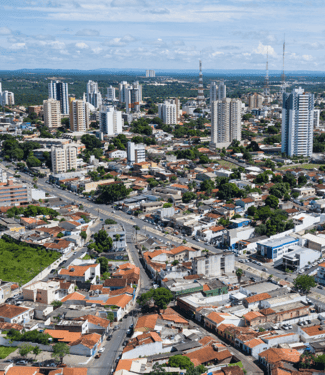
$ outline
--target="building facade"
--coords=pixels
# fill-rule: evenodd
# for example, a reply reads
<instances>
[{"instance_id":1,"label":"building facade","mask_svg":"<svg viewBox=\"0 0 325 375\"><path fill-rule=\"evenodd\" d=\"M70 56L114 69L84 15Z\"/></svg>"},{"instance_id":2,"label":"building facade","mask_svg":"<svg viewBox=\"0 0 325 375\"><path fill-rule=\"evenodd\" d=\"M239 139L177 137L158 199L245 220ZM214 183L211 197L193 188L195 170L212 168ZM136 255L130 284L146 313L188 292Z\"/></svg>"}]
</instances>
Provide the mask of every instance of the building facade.
<instances>
[{"instance_id":1,"label":"building facade","mask_svg":"<svg viewBox=\"0 0 325 375\"><path fill-rule=\"evenodd\" d=\"M59 100L60 104L61 112L62 114L67 115L69 114L69 110L68 91L68 83L64 83L59 81L51 81L48 85L48 95L49 99L54 99Z\"/></svg>"},{"instance_id":2,"label":"building facade","mask_svg":"<svg viewBox=\"0 0 325 375\"><path fill-rule=\"evenodd\" d=\"M311 156L313 149L313 138L314 116L314 95L306 92L301 88L292 90L292 93L283 93L282 124L282 134L281 143L282 147L281 151L289 156Z\"/></svg>"},{"instance_id":3,"label":"building facade","mask_svg":"<svg viewBox=\"0 0 325 375\"><path fill-rule=\"evenodd\" d=\"M226 86L223 81L221 81L218 90L218 100L222 100L226 98Z\"/></svg>"},{"instance_id":4,"label":"building facade","mask_svg":"<svg viewBox=\"0 0 325 375\"><path fill-rule=\"evenodd\" d=\"M262 108L263 107L263 103L264 97L261 95L257 93L256 93L249 95L249 108L252 109Z\"/></svg>"},{"instance_id":5,"label":"building facade","mask_svg":"<svg viewBox=\"0 0 325 375\"><path fill-rule=\"evenodd\" d=\"M110 85L107 89L107 94L106 96L107 100L111 101L115 101L116 99L116 92L115 88Z\"/></svg>"},{"instance_id":6,"label":"building facade","mask_svg":"<svg viewBox=\"0 0 325 375\"><path fill-rule=\"evenodd\" d=\"M193 274L202 274L207 277L216 276L220 276L225 273L233 273L235 265L235 257L233 253L229 252L223 252L225 253L213 254L209 254L197 257L192 260L192 270Z\"/></svg>"},{"instance_id":7,"label":"building facade","mask_svg":"<svg viewBox=\"0 0 325 375\"><path fill-rule=\"evenodd\" d=\"M97 109L98 108L102 105L102 96L98 88L98 83L91 80L89 80L87 84L86 101L91 104Z\"/></svg>"},{"instance_id":8,"label":"building facade","mask_svg":"<svg viewBox=\"0 0 325 375\"><path fill-rule=\"evenodd\" d=\"M218 100L218 87L217 82L211 82L210 85L210 103L212 103L214 101Z\"/></svg>"},{"instance_id":9,"label":"building facade","mask_svg":"<svg viewBox=\"0 0 325 375\"><path fill-rule=\"evenodd\" d=\"M61 126L61 112L60 103L58 100L54 99L43 100L44 118L44 125L48 127L49 128L57 128Z\"/></svg>"},{"instance_id":10,"label":"building facade","mask_svg":"<svg viewBox=\"0 0 325 375\"><path fill-rule=\"evenodd\" d=\"M75 132L85 132L89 127L89 122L90 114L89 103L82 100L75 100L74 96L69 98L70 114L69 113L70 121L70 129Z\"/></svg>"},{"instance_id":11,"label":"building facade","mask_svg":"<svg viewBox=\"0 0 325 375\"><path fill-rule=\"evenodd\" d=\"M155 76L155 70L146 70L146 78L147 78L151 77L149 78L154 78Z\"/></svg>"},{"instance_id":12,"label":"building facade","mask_svg":"<svg viewBox=\"0 0 325 375\"><path fill-rule=\"evenodd\" d=\"M158 115L160 119L162 119L163 123L168 125L173 124L177 124L177 116L178 112L177 108L176 103L174 104L172 100L170 101L167 100L162 103L158 104Z\"/></svg>"},{"instance_id":13,"label":"building facade","mask_svg":"<svg viewBox=\"0 0 325 375\"><path fill-rule=\"evenodd\" d=\"M141 144L136 144L132 142L128 142L127 147L127 158L128 164L140 163L145 161L145 145Z\"/></svg>"},{"instance_id":14,"label":"building facade","mask_svg":"<svg viewBox=\"0 0 325 375\"><path fill-rule=\"evenodd\" d=\"M73 169L77 171L77 147L68 145L63 145L59 147L52 146L51 150L52 170L53 174L64 173Z\"/></svg>"},{"instance_id":15,"label":"building facade","mask_svg":"<svg viewBox=\"0 0 325 375\"><path fill-rule=\"evenodd\" d=\"M17 205L28 204L32 201L31 188L26 184L14 184L13 179L9 177L8 180L7 185L0 186L0 207L5 206L12 206Z\"/></svg>"},{"instance_id":16,"label":"building facade","mask_svg":"<svg viewBox=\"0 0 325 375\"><path fill-rule=\"evenodd\" d=\"M123 127L122 112L120 111L114 110L116 109L112 106L102 106L102 108L100 112L99 113L99 117L100 129L102 133L111 136L116 135L122 133L123 129Z\"/></svg>"}]
</instances>

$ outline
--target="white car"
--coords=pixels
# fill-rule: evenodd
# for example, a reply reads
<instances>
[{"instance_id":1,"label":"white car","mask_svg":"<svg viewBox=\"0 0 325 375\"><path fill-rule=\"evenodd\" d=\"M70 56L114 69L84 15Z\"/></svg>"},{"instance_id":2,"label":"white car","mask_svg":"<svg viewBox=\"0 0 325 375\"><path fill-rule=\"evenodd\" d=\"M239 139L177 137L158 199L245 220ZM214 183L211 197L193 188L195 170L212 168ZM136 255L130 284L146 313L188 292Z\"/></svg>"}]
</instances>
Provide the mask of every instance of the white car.
<instances>
[{"instance_id":1,"label":"white car","mask_svg":"<svg viewBox=\"0 0 325 375\"><path fill-rule=\"evenodd\" d=\"M98 351L98 353L103 353L105 349L106 348L100 348Z\"/></svg>"}]
</instances>

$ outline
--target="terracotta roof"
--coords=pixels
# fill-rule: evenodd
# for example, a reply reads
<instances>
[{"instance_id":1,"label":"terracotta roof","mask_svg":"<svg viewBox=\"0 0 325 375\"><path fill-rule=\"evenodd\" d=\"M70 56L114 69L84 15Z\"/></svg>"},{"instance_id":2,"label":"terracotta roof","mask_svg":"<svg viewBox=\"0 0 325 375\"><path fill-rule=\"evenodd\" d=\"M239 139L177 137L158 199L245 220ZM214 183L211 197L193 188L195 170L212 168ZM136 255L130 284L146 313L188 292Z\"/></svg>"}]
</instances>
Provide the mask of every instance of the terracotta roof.
<instances>
[{"instance_id":1,"label":"terracotta roof","mask_svg":"<svg viewBox=\"0 0 325 375\"><path fill-rule=\"evenodd\" d=\"M308 335L310 336L314 336L325 333L324 332L324 330L320 330L320 325L316 325L318 326L313 326L300 328Z\"/></svg>"},{"instance_id":2,"label":"terracotta roof","mask_svg":"<svg viewBox=\"0 0 325 375\"><path fill-rule=\"evenodd\" d=\"M60 342L64 342L68 344L72 343L73 342L81 337L81 333L79 332L71 332L67 330L59 330L48 329L44 330L44 333L47 333L52 337Z\"/></svg>"},{"instance_id":3,"label":"terracotta roof","mask_svg":"<svg viewBox=\"0 0 325 375\"><path fill-rule=\"evenodd\" d=\"M73 319L76 320L81 320L85 321L88 320L88 322L96 325L99 326L106 328L110 325L110 321L107 319L101 318L97 316L93 315L87 315Z\"/></svg>"},{"instance_id":4,"label":"terracotta roof","mask_svg":"<svg viewBox=\"0 0 325 375\"><path fill-rule=\"evenodd\" d=\"M267 293L259 293L261 294L257 294L246 298L244 299L248 302L246 303L252 303L260 301L271 298L271 296Z\"/></svg>"},{"instance_id":5,"label":"terracotta roof","mask_svg":"<svg viewBox=\"0 0 325 375\"><path fill-rule=\"evenodd\" d=\"M174 254L182 253L180 252L187 251L197 251L192 248L185 246L181 245L181 246L176 247L170 250Z\"/></svg>"},{"instance_id":6,"label":"terracotta roof","mask_svg":"<svg viewBox=\"0 0 325 375\"><path fill-rule=\"evenodd\" d=\"M80 277L84 276L86 271L91 268L93 268L99 266L99 262L95 264L88 265L84 266L70 266L66 269L62 269L59 271L59 275L67 275L75 277Z\"/></svg>"},{"instance_id":7,"label":"terracotta roof","mask_svg":"<svg viewBox=\"0 0 325 375\"><path fill-rule=\"evenodd\" d=\"M126 287L127 281L126 279L119 279L115 278L117 279L107 279L105 280L103 285L106 287L124 287L122 288Z\"/></svg>"},{"instance_id":8,"label":"terracotta roof","mask_svg":"<svg viewBox=\"0 0 325 375\"><path fill-rule=\"evenodd\" d=\"M203 346L205 346L212 343L216 342L216 341L213 337L209 336L204 336L200 341L199 339L199 343Z\"/></svg>"},{"instance_id":9,"label":"terracotta roof","mask_svg":"<svg viewBox=\"0 0 325 375\"><path fill-rule=\"evenodd\" d=\"M127 293L133 296L134 290L132 287L128 286L127 287L119 289L112 291L109 292L110 296L115 296ZM103 289L102 290L102 294L104 294L104 289L108 289L110 288L105 288Z\"/></svg>"},{"instance_id":10,"label":"terracotta roof","mask_svg":"<svg viewBox=\"0 0 325 375\"><path fill-rule=\"evenodd\" d=\"M109 298L104 304L110 306L115 305L121 308L125 308L128 303L132 300L132 296L125 294L123 295Z\"/></svg>"},{"instance_id":11,"label":"terracotta roof","mask_svg":"<svg viewBox=\"0 0 325 375\"><path fill-rule=\"evenodd\" d=\"M158 314L151 314L149 315L141 316L138 320L136 325L134 329L134 331L143 332L147 331L154 330L158 318Z\"/></svg>"},{"instance_id":12,"label":"terracotta roof","mask_svg":"<svg viewBox=\"0 0 325 375\"><path fill-rule=\"evenodd\" d=\"M124 370L129 371L131 370L132 362L135 360L133 359L121 359L118 363L117 368L116 366L115 372L119 371L120 370Z\"/></svg>"},{"instance_id":13,"label":"terracotta roof","mask_svg":"<svg viewBox=\"0 0 325 375\"><path fill-rule=\"evenodd\" d=\"M251 311L251 312L246 313L248 314L243 315L244 319L250 321L258 317L264 317L264 315L259 312L255 311Z\"/></svg>"},{"instance_id":14,"label":"terracotta roof","mask_svg":"<svg viewBox=\"0 0 325 375\"><path fill-rule=\"evenodd\" d=\"M265 344L264 343L260 338L254 338L244 343L247 347L252 348L253 348L261 344Z\"/></svg>"},{"instance_id":15,"label":"terracotta roof","mask_svg":"<svg viewBox=\"0 0 325 375\"><path fill-rule=\"evenodd\" d=\"M102 336L96 333L91 333L93 334L87 334L83 336L77 340L71 343L70 346L75 346L80 344L87 347L91 349L100 341L101 337Z\"/></svg>"},{"instance_id":16,"label":"terracotta roof","mask_svg":"<svg viewBox=\"0 0 325 375\"><path fill-rule=\"evenodd\" d=\"M85 296L78 292L73 292L62 299L61 302L65 302L69 300L84 300L85 298Z\"/></svg>"},{"instance_id":17,"label":"terracotta roof","mask_svg":"<svg viewBox=\"0 0 325 375\"><path fill-rule=\"evenodd\" d=\"M298 363L300 360L300 354L297 350L293 349L275 348L271 348L264 351L259 354L259 357L264 358L266 359L267 363L272 364L274 364L278 362L283 361L294 363Z\"/></svg>"},{"instance_id":18,"label":"terracotta roof","mask_svg":"<svg viewBox=\"0 0 325 375\"><path fill-rule=\"evenodd\" d=\"M136 347L144 345L151 344L155 342L162 342L162 340L158 333L154 332L148 332L143 334L142 334L130 340L123 350L123 353L130 351L136 348Z\"/></svg>"},{"instance_id":19,"label":"terracotta roof","mask_svg":"<svg viewBox=\"0 0 325 375\"><path fill-rule=\"evenodd\" d=\"M66 368L55 369L57 370L50 371L48 375L87 375L87 368L74 368L64 367Z\"/></svg>"},{"instance_id":20,"label":"terracotta roof","mask_svg":"<svg viewBox=\"0 0 325 375\"><path fill-rule=\"evenodd\" d=\"M69 288L72 284L73 283L67 282L60 282L60 289L68 290Z\"/></svg>"},{"instance_id":21,"label":"terracotta roof","mask_svg":"<svg viewBox=\"0 0 325 375\"><path fill-rule=\"evenodd\" d=\"M188 324L189 322L185 319L178 315L179 314L173 313L175 314L161 314L161 316L163 320L172 321L175 323Z\"/></svg>"},{"instance_id":22,"label":"terracotta roof","mask_svg":"<svg viewBox=\"0 0 325 375\"><path fill-rule=\"evenodd\" d=\"M0 322L0 330L7 330L14 329L20 331L24 328L24 326L19 324L14 323Z\"/></svg>"},{"instance_id":23,"label":"terracotta roof","mask_svg":"<svg viewBox=\"0 0 325 375\"><path fill-rule=\"evenodd\" d=\"M207 314L207 318L218 324L222 323L226 318L230 316L228 313L223 313L211 312L208 316Z\"/></svg>"},{"instance_id":24,"label":"terracotta roof","mask_svg":"<svg viewBox=\"0 0 325 375\"><path fill-rule=\"evenodd\" d=\"M201 348L185 355L183 356L186 356L192 361L195 366L216 360L220 362L228 358L232 357L232 355L229 351L228 349L223 350L219 352L215 350L212 346L207 346L203 348Z\"/></svg>"},{"instance_id":25,"label":"terracotta roof","mask_svg":"<svg viewBox=\"0 0 325 375\"><path fill-rule=\"evenodd\" d=\"M6 375L36 375L38 374L40 369L36 367L18 366L12 366L6 373Z\"/></svg>"},{"instance_id":26,"label":"terracotta roof","mask_svg":"<svg viewBox=\"0 0 325 375\"><path fill-rule=\"evenodd\" d=\"M265 337L264 335L263 339L266 340L271 340L280 338L284 337L288 337L289 336L295 335L295 333L293 332L289 333L288 333L280 335L267 336Z\"/></svg>"},{"instance_id":27,"label":"terracotta roof","mask_svg":"<svg viewBox=\"0 0 325 375\"><path fill-rule=\"evenodd\" d=\"M4 304L0 306L0 317L11 319L23 313L28 311L29 310L28 308L12 305Z\"/></svg>"}]
</instances>

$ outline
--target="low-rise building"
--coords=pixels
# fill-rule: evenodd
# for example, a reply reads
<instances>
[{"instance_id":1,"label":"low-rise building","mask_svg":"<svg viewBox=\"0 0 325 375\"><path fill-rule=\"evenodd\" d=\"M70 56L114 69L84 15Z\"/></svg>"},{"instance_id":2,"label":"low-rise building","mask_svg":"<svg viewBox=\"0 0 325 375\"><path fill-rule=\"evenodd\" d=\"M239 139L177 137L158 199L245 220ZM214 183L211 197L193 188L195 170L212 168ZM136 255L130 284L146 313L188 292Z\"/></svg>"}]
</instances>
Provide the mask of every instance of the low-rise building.
<instances>
[{"instance_id":1,"label":"low-rise building","mask_svg":"<svg viewBox=\"0 0 325 375\"><path fill-rule=\"evenodd\" d=\"M26 286L22 289L24 301L25 300L47 304L51 304L53 301L60 300L68 294L72 293L74 289L74 283L65 283L54 281L46 281L48 282L41 281L36 282Z\"/></svg>"},{"instance_id":2,"label":"low-rise building","mask_svg":"<svg viewBox=\"0 0 325 375\"><path fill-rule=\"evenodd\" d=\"M67 269L61 269L58 274L59 277L66 280L66 281L77 282L86 282L89 280L91 284L95 284L97 279L100 279L100 265L101 264L97 263L95 264L80 266L70 266L69 265Z\"/></svg>"},{"instance_id":3,"label":"low-rise building","mask_svg":"<svg viewBox=\"0 0 325 375\"><path fill-rule=\"evenodd\" d=\"M221 253L214 254L210 253L202 256L196 257L192 260L192 270L193 274L201 274L207 277L215 276L219 276L223 274L230 274L234 272L235 262L235 257L233 253L229 252L225 252Z\"/></svg>"},{"instance_id":4,"label":"low-rise building","mask_svg":"<svg viewBox=\"0 0 325 375\"><path fill-rule=\"evenodd\" d=\"M0 320L1 320L8 323L17 323L21 324L24 323L28 323L33 316L33 309L20 306L11 305L7 304L4 304L0 305Z\"/></svg>"},{"instance_id":5,"label":"low-rise building","mask_svg":"<svg viewBox=\"0 0 325 375\"><path fill-rule=\"evenodd\" d=\"M284 254L288 253L290 248L291 248L299 243L299 240L295 238L289 236L285 236L283 237L282 237L266 241L262 243L257 243L257 250L258 254L264 257L274 261L278 259L283 257Z\"/></svg>"}]
</instances>

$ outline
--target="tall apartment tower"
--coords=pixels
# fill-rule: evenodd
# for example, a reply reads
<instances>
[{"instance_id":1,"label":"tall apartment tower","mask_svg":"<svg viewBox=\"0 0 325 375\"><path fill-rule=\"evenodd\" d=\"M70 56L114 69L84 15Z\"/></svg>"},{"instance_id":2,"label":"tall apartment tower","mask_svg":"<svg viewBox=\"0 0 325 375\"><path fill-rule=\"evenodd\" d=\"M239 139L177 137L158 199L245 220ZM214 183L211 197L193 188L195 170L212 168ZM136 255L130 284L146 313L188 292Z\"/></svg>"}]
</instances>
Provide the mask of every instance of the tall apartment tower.
<instances>
[{"instance_id":1,"label":"tall apartment tower","mask_svg":"<svg viewBox=\"0 0 325 375\"><path fill-rule=\"evenodd\" d=\"M88 130L89 126L89 120L90 116L89 103L86 102L82 100L75 100L74 96L69 98L70 112L70 129L75 132L84 132Z\"/></svg>"},{"instance_id":2,"label":"tall apartment tower","mask_svg":"<svg viewBox=\"0 0 325 375\"><path fill-rule=\"evenodd\" d=\"M131 85L125 89L125 95L126 113L130 113L132 111L136 112L140 112L140 105L142 102L142 85L140 85L138 81L136 81Z\"/></svg>"},{"instance_id":3,"label":"tall apartment tower","mask_svg":"<svg viewBox=\"0 0 325 375\"><path fill-rule=\"evenodd\" d=\"M217 82L211 82L210 85L210 103L212 103L214 101L218 100L218 87Z\"/></svg>"},{"instance_id":4,"label":"tall apartment tower","mask_svg":"<svg viewBox=\"0 0 325 375\"><path fill-rule=\"evenodd\" d=\"M199 80L198 91L198 95L197 100L198 106L204 106L205 104L204 90L203 85L203 78L202 67L202 63L200 59L199 61Z\"/></svg>"},{"instance_id":5,"label":"tall apartment tower","mask_svg":"<svg viewBox=\"0 0 325 375\"><path fill-rule=\"evenodd\" d=\"M61 112L60 103L58 100L54 99L43 100L44 120L44 124L49 128L57 128L61 126Z\"/></svg>"},{"instance_id":6,"label":"tall apartment tower","mask_svg":"<svg viewBox=\"0 0 325 375\"><path fill-rule=\"evenodd\" d=\"M120 103L124 103L126 102L127 90L129 86L127 82L128 81L123 81L119 83L119 101Z\"/></svg>"},{"instance_id":7,"label":"tall apartment tower","mask_svg":"<svg viewBox=\"0 0 325 375\"><path fill-rule=\"evenodd\" d=\"M62 114L67 115L69 114L69 110L68 91L68 83L64 83L59 81L51 81L48 85L48 95L49 99L55 99L60 101L60 105L61 111Z\"/></svg>"},{"instance_id":8,"label":"tall apartment tower","mask_svg":"<svg viewBox=\"0 0 325 375\"><path fill-rule=\"evenodd\" d=\"M2 92L2 84L0 81L0 105L4 106L7 105L14 105L15 103L14 97L14 93L10 92L6 90Z\"/></svg>"},{"instance_id":9,"label":"tall apartment tower","mask_svg":"<svg viewBox=\"0 0 325 375\"><path fill-rule=\"evenodd\" d=\"M99 119L100 131L104 134L111 136L116 135L122 133L123 129L122 111L116 111L114 107L112 106L102 106L100 111L99 114Z\"/></svg>"},{"instance_id":10,"label":"tall apartment tower","mask_svg":"<svg viewBox=\"0 0 325 375\"><path fill-rule=\"evenodd\" d=\"M107 89L107 93L106 97L108 101L115 101L116 99L116 92L115 88L110 85Z\"/></svg>"},{"instance_id":11,"label":"tall apartment tower","mask_svg":"<svg viewBox=\"0 0 325 375\"><path fill-rule=\"evenodd\" d=\"M77 170L77 146L70 146L68 143L67 145L57 146L52 146L51 149L52 171L54 174L63 173L73 169Z\"/></svg>"},{"instance_id":12,"label":"tall apartment tower","mask_svg":"<svg viewBox=\"0 0 325 375\"><path fill-rule=\"evenodd\" d=\"M177 124L178 120L177 121L178 113L178 109L175 100L167 100L162 103L158 104L158 116L164 123L168 125L173 124Z\"/></svg>"},{"instance_id":13,"label":"tall apartment tower","mask_svg":"<svg viewBox=\"0 0 325 375\"><path fill-rule=\"evenodd\" d=\"M292 90L292 93L283 93L282 124L282 137L281 142L282 148L282 152L290 156L311 156L313 148L313 137L314 115L314 95L310 93L306 93L302 88Z\"/></svg>"},{"instance_id":14,"label":"tall apartment tower","mask_svg":"<svg viewBox=\"0 0 325 375\"><path fill-rule=\"evenodd\" d=\"M257 93L255 93L250 95L249 96L249 108L252 109L262 108L263 106L264 97L261 95Z\"/></svg>"},{"instance_id":15,"label":"tall apartment tower","mask_svg":"<svg viewBox=\"0 0 325 375\"><path fill-rule=\"evenodd\" d=\"M135 163L140 163L145 161L145 145L141 144L135 144L134 142L130 142L130 140L127 144L127 163L131 165Z\"/></svg>"},{"instance_id":16,"label":"tall apartment tower","mask_svg":"<svg viewBox=\"0 0 325 375\"><path fill-rule=\"evenodd\" d=\"M211 107L211 144L216 145L219 143L230 143L235 139L241 141L241 108L242 104L240 100L235 99L225 98L225 99L212 102Z\"/></svg>"},{"instance_id":17,"label":"tall apartment tower","mask_svg":"<svg viewBox=\"0 0 325 375\"><path fill-rule=\"evenodd\" d=\"M86 99L87 102L93 105L96 109L100 107L102 104L102 96L98 88L98 83L91 80L89 80L87 84Z\"/></svg>"},{"instance_id":18,"label":"tall apartment tower","mask_svg":"<svg viewBox=\"0 0 325 375\"><path fill-rule=\"evenodd\" d=\"M146 78L151 77L149 78L154 78L155 76L155 70L146 70Z\"/></svg>"},{"instance_id":19,"label":"tall apartment tower","mask_svg":"<svg viewBox=\"0 0 325 375\"><path fill-rule=\"evenodd\" d=\"M226 84L225 86L224 81L221 81L218 90L218 100L222 100L226 98Z\"/></svg>"}]
</instances>

